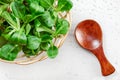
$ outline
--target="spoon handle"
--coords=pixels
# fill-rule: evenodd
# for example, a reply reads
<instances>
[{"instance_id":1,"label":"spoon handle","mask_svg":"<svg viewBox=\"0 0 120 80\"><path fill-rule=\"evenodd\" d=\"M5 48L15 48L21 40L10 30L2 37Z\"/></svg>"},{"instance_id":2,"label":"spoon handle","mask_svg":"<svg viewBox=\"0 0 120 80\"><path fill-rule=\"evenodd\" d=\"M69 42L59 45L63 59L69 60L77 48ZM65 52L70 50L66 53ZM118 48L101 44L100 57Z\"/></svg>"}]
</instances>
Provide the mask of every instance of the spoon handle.
<instances>
[{"instance_id":1,"label":"spoon handle","mask_svg":"<svg viewBox=\"0 0 120 80\"><path fill-rule=\"evenodd\" d=\"M96 48L98 49L92 50L92 52L97 58L101 66L101 69L103 76L107 76L111 74L115 71L115 69L112 65L107 59L105 56L103 49L103 47L101 45L100 47Z\"/></svg>"}]
</instances>

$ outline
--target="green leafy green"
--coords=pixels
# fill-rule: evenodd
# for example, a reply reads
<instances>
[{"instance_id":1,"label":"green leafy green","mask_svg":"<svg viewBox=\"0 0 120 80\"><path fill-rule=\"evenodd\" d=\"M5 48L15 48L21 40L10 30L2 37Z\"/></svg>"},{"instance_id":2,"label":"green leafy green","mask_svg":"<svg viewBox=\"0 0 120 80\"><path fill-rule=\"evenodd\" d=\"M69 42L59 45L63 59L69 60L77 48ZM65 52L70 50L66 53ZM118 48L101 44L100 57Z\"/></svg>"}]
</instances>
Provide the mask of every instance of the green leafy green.
<instances>
[{"instance_id":1,"label":"green leafy green","mask_svg":"<svg viewBox=\"0 0 120 80\"><path fill-rule=\"evenodd\" d=\"M47 53L50 58L55 58L58 54L58 48L56 46L52 46L48 49Z\"/></svg>"},{"instance_id":2,"label":"green leafy green","mask_svg":"<svg viewBox=\"0 0 120 80\"><path fill-rule=\"evenodd\" d=\"M0 48L0 57L3 59L11 61L15 59L16 58L19 51L20 51L20 47L18 45L6 44Z\"/></svg>"},{"instance_id":3,"label":"green leafy green","mask_svg":"<svg viewBox=\"0 0 120 80\"><path fill-rule=\"evenodd\" d=\"M29 35L27 38L28 42L27 44L27 48L33 50L37 49L39 47L41 40L42 39L37 38L39 37Z\"/></svg>"},{"instance_id":4,"label":"green leafy green","mask_svg":"<svg viewBox=\"0 0 120 80\"><path fill-rule=\"evenodd\" d=\"M67 33L69 28L69 24L68 21L67 21L63 19L59 19L57 22L56 27L56 33L54 33L58 35L61 34L66 34Z\"/></svg>"},{"instance_id":5,"label":"green leafy green","mask_svg":"<svg viewBox=\"0 0 120 80\"><path fill-rule=\"evenodd\" d=\"M52 35L48 34L45 34L41 36L41 42L51 42L53 38Z\"/></svg>"},{"instance_id":6,"label":"green leafy green","mask_svg":"<svg viewBox=\"0 0 120 80\"><path fill-rule=\"evenodd\" d=\"M18 31L14 33L13 34L10 39L13 43L14 42L22 44L26 44L27 42L27 38L24 32L23 33L21 29L20 31Z\"/></svg>"},{"instance_id":7,"label":"green leafy green","mask_svg":"<svg viewBox=\"0 0 120 80\"><path fill-rule=\"evenodd\" d=\"M41 26L41 24L39 20L37 18L34 22L35 26L36 29Z\"/></svg>"},{"instance_id":8,"label":"green leafy green","mask_svg":"<svg viewBox=\"0 0 120 80\"><path fill-rule=\"evenodd\" d=\"M29 24L27 24L25 30L26 28L26 35L28 35L29 34L31 29L31 25Z\"/></svg>"},{"instance_id":9,"label":"green leafy green","mask_svg":"<svg viewBox=\"0 0 120 80\"><path fill-rule=\"evenodd\" d=\"M25 5L23 4L19 1L15 1L10 4L10 8L11 8L14 15L15 16L22 19L23 21L26 11Z\"/></svg>"},{"instance_id":10,"label":"green leafy green","mask_svg":"<svg viewBox=\"0 0 120 80\"><path fill-rule=\"evenodd\" d=\"M48 42L43 42L43 44L42 42L40 46L41 48L41 49L46 51L47 50L49 49L50 45Z\"/></svg>"},{"instance_id":11,"label":"green leafy green","mask_svg":"<svg viewBox=\"0 0 120 80\"><path fill-rule=\"evenodd\" d=\"M0 7L0 17L2 13L3 12L7 9L8 5L6 4L1 6Z\"/></svg>"},{"instance_id":12,"label":"green leafy green","mask_svg":"<svg viewBox=\"0 0 120 80\"><path fill-rule=\"evenodd\" d=\"M24 54L28 57L30 57L38 54L39 51L40 53L40 48L39 48L35 50L28 49L28 48L24 46L22 50L23 50Z\"/></svg>"},{"instance_id":13,"label":"green leafy green","mask_svg":"<svg viewBox=\"0 0 120 80\"><path fill-rule=\"evenodd\" d=\"M33 12L37 14L43 13L44 12L44 8L38 4L39 3L35 1L30 4L30 8L31 12Z\"/></svg>"},{"instance_id":14,"label":"green leafy green","mask_svg":"<svg viewBox=\"0 0 120 80\"><path fill-rule=\"evenodd\" d=\"M55 58L56 57L58 53L58 49L54 43L54 40L59 37L59 36L64 35L68 32L70 24L69 23L65 18L60 16L61 13L63 12L65 14L69 12L73 5L71 1L72 0L0 0L0 58L3 59L11 61L15 60L17 56L20 51L23 51L26 57L29 57L34 56L39 54L39 52L46 51L48 55L48 57L53 58Z\"/></svg>"},{"instance_id":15,"label":"green leafy green","mask_svg":"<svg viewBox=\"0 0 120 80\"><path fill-rule=\"evenodd\" d=\"M14 0L0 0L0 4L8 4L12 2Z\"/></svg>"},{"instance_id":16,"label":"green leafy green","mask_svg":"<svg viewBox=\"0 0 120 80\"><path fill-rule=\"evenodd\" d=\"M54 34L54 30L52 30L49 28L45 26L41 26L36 28L37 32L47 32L51 34Z\"/></svg>"},{"instance_id":17,"label":"green leafy green","mask_svg":"<svg viewBox=\"0 0 120 80\"><path fill-rule=\"evenodd\" d=\"M61 11L68 11L72 8L73 4L71 1L72 0L58 0L58 5L57 9Z\"/></svg>"},{"instance_id":18,"label":"green leafy green","mask_svg":"<svg viewBox=\"0 0 120 80\"><path fill-rule=\"evenodd\" d=\"M25 15L25 16L24 20L25 19L24 23L28 23L32 21L37 19L37 17L41 16L39 15L34 15L34 12L33 14L29 14Z\"/></svg>"},{"instance_id":19,"label":"green leafy green","mask_svg":"<svg viewBox=\"0 0 120 80\"><path fill-rule=\"evenodd\" d=\"M6 11L4 11L1 15L13 28L18 29L16 28L17 26L17 22L15 18L9 13Z\"/></svg>"},{"instance_id":20,"label":"green leafy green","mask_svg":"<svg viewBox=\"0 0 120 80\"><path fill-rule=\"evenodd\" d=\"M38 0L40 1L40 5L44 7L46 9L51 8L49 7L53 7L53 4L55 0Z\"/></svg>"},{"instance_id":21,"label":"green leafy green","mask_svg":"<svg viewBox=\"0 0 120 80\"><path fill-rule=\"evenodd\" d=\"M40 20L43 24L44 26L53 27L55 24L54 18L53 20L50 14L50 12L46 11L45 10L44 14L41 15Z\"/></svg>"}]
</instances>

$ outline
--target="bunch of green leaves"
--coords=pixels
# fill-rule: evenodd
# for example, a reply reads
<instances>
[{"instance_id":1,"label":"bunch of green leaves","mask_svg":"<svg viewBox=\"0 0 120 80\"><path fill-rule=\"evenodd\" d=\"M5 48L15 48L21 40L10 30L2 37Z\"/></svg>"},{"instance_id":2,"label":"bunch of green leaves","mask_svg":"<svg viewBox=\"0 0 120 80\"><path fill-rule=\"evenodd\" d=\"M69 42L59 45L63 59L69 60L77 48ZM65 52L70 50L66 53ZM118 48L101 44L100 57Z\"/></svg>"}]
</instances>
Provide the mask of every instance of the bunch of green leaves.
<instances>
[{"instance_id":1,"label":"bunch of green leaves","mask_svg":"<svg viewBox=\"0 0 120 80\"><path fill-rule=\"evenodd\" d=\"M69 12L73 5L71 1L72 0L58 0L57 2L57 6L54 4L56 4L56 0L1 0L0 3L0 58L7 60L12 61L16 58L19 52L20 51L22 50L25 54L28 57L37 55L40 51L46 51L48 55L50 58L54 58L57 56L58 52L58 48L54 45L53 40L55 38L59 37L60 35L64 35L68 32L69 26L69 22L63 18L61 18L57 15L61 12Z\"/></svg>"}]
</instances>

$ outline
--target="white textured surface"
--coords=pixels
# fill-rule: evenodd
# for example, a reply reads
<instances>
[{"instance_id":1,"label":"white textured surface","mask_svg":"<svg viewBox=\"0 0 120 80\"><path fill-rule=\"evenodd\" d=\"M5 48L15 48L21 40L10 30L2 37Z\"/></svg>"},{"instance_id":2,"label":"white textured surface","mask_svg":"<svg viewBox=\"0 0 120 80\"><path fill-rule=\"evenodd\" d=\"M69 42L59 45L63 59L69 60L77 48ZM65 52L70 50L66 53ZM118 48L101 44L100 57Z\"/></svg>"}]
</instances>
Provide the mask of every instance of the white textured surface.
<instances>
[{"instance_id":1,"label":"white textured surface","mask_svg":"<svg viewBox=\"0 0 120 80\"><path fill-rule=\"evenodd\" d=\"M0 80L120 80L120 48L119 50L120 42L120 0L72 0L74 4L74 6L72 10L72 20L73 18L72 25L72 29L71 27L70 33L66 40L64 44L60 49L59 54L57 58L53 60L50 59L30 65L24 66L9 64L4 63L0 62ZM84 20L86 19L92 19L96 20L100 24L103 31L103 39L104 45L103 45L106 56L111 63L115 66L116 70L117 71L113 74L107 77L103 77L101 74L101 71L100 66L96 58L90 53L79 46L76 42L74 36L74 30L76 26L80 21Z\"/></svg>"}]
</instances>

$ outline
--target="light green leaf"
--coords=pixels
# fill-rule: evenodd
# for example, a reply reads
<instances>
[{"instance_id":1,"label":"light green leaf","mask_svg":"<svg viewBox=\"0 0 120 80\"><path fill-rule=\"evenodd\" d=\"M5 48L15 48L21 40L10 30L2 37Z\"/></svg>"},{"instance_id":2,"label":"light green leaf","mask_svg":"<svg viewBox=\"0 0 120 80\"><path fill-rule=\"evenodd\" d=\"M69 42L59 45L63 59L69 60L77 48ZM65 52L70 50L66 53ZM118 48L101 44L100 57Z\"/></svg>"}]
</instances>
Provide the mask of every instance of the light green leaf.
<instances>
[{"instance_id":1,"label":"light green leaf","mask_svg":"<svg viewBox=\"0 0 120 80\"><path fill-rule=\"evenodd\" d=\"M29 24L27 24L25 28L26 28L26 35L28 35L29 34L31 29L31 25Z\"/></svg>"},{"instance_id":2,"label":"light green leaf","mask_svg":"<svg viewBox=\"0 0 120 80\"><path fill-rule=\"evenodd\" d=\"M0 8L0 17L2 13L3 12L7 9L8 5L9 4L4 4L6 5L1 5Z\"/></svg>"}]
</instances>

